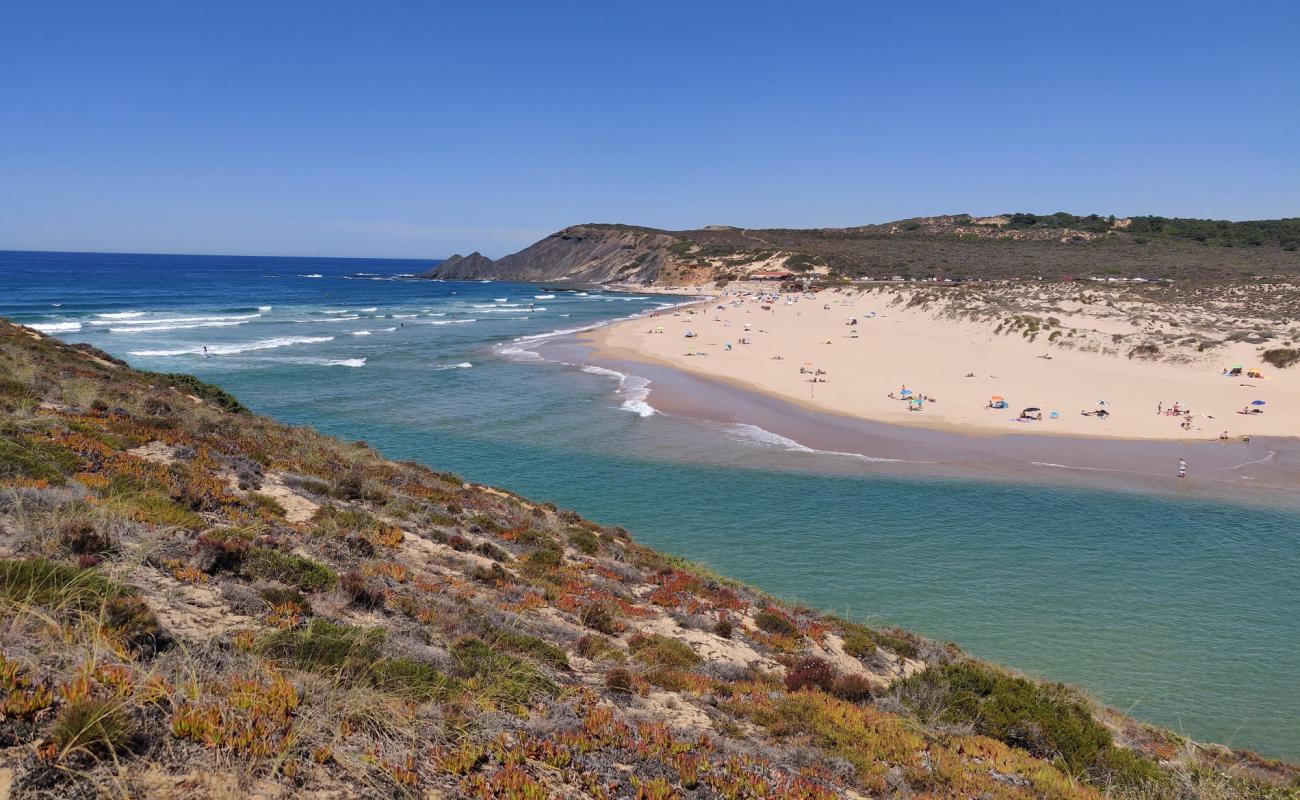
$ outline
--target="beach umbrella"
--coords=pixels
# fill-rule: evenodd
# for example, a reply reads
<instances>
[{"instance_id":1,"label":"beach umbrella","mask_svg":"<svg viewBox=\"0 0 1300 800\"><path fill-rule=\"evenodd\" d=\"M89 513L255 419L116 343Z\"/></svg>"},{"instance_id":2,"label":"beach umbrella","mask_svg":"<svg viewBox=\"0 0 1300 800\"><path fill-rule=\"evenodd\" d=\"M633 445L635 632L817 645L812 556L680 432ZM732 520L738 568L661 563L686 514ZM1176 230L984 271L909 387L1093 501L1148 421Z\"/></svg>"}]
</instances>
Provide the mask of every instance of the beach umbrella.
<instances>
[{"instance_id":1,"label":"beach umbrella","mask_svg":"<svg viewBox=\"0 0 1300 800\"><path fill-rule=\"evenodd\" d=\"M1036 407L1031 407L1029 408L1025 408L1022 412L1022 414L1041 412L1041 409Z\"/></svg>"},{"instance_id":2,"label":"beach umbrella","mask_svg":"<svg viewBox=\"0 0 1300 800\"><path fill-rule=\"evenodd\" d=\"M993 402L999 402L1004 400L1004 397L995 395L989 399Z\"/></svg>"},{"instance_id":3,"label":"beach umbrella","mask_svg":"<svg viewBox=\"0 0 1300 800\"><path fill-rule=\"evenodd\" d=\"M1256 406L1262 406L1266 404L1265 401L1261 400L1255 400L1251 402L1251 405Z\"/></svg>"},{"instance_id":4,"label":"beach umbrella","mask_svg":"<svg viewBox=\"0 0 1300 800\"><path fill-rule=\"evenodd\" d=\"M908 396L912 394L912 390L904 389L900 391L900 395L903 396Z\"/></svg>"},{"instance_id":5,"label":"beach umbrella","mask_svg":"<svg viewBox=\"0 0 1300 800\"><path fill-rule=\"evenodd\" d=\"M1104 406L1108 405L1108 402L1104 400L1099 400L1097 404L1100 406Z\"/></svg>"}]
</instances>

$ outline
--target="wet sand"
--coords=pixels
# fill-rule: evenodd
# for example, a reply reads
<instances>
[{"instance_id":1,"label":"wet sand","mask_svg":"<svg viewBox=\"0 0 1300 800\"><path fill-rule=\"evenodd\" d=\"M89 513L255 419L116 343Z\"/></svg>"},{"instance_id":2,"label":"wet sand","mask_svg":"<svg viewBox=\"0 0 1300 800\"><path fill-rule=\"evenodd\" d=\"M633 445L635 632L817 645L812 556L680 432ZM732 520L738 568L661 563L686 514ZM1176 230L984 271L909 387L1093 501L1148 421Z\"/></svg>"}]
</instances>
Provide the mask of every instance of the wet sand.
<instances>
[{"instance_id":1,"label":"wet sand","mask_svg":"<svg viewBox=\"0 0 1300 800\"><path fill-rule=\"evenodd\" d=\"M655 363L609 356L579 335L546 341L536 349L546 359L593 365L651 380L648 402L658 413L725 424L751 425L810 449L827 453L827 458L851 462L854 471L883 474L1062 484L1130 491L1153 491L1210 499L1300 506L1294 491L1300 484L1300 439L1289 437L1254 437L1248 442L1140 440L1035 434L974 434L885 423L812 409L763 392ZM1187 461L1188 477L1176 478L1179 458Z\"/></svg>"}]
</instances>

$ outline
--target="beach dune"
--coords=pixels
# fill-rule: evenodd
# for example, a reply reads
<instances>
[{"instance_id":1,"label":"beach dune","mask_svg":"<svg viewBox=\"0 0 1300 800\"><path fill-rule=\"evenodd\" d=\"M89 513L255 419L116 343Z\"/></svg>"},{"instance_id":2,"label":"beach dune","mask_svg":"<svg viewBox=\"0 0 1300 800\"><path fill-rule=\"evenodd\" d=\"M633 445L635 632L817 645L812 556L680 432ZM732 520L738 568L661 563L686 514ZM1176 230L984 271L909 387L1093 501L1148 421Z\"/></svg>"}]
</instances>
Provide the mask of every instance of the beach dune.
<instances>
[{"instance_id":1,"label":"beach dune","mask_svg":"<svg viewBox=\"0 0 1300 800\"><path fill-rule=\"evenodd\" d=\"M1011 330L999 315L956 315L952 304L899 302L913 295L874 291L833 291L762 296L746 289L732 289L695 306L622 322L588 333L586 338L603 356L662 364L768 393L815 409L888 423L988 434L1027 433L1132 439L1190 440L1300 435L1300 368L1276 369L1261 360L1261 347L1245 342L1229 343L1207 354L1179 355L1171 361L1146 358L1095 344L1119 338L1131 323L1108 306L1101 312L1079 307L1051 321L1055 331L1069 331L1068 337ZM1007 408L989 408L992 398L1004 398ZM1244 367L1240 375L1224 375L1225 368ZM1261 377L1248 377L1251 369L1260 369Z\"/></svg>"}]
</instances>

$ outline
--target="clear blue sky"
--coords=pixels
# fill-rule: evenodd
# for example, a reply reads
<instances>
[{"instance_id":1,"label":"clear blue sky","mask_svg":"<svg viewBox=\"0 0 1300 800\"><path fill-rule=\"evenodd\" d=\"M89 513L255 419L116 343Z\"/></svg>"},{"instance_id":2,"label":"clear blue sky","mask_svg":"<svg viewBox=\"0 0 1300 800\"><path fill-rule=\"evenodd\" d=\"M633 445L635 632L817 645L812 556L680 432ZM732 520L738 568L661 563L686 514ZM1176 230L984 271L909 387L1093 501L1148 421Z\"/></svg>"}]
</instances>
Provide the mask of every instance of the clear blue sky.
<instances>
[{"instance_id":1,"label":"clear blue sky","mask_svg":"<svg viewBox=\"0 0 1300 800\"><path fill-rule=\"evenodd\" d=\"M610 220L676 229L718 223L745 226L842 226L944 212L1057 211L1250 218L1300 215L1300 4L1293 2L826 2L436 2L13 0L0 13L0 248L429 257L477 249L496 257L571 223Z\"/></svg>"}]
</instances>

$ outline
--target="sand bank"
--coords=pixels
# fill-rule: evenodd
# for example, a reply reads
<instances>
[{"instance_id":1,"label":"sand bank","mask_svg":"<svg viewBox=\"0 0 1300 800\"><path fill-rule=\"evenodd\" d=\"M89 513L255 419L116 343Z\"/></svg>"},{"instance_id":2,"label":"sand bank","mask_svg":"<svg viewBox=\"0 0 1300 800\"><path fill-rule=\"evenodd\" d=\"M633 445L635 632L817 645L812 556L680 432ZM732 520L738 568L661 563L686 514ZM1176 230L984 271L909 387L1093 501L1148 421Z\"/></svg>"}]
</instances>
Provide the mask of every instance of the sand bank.
<instances>
[{"instance_id":1,"label":"sand bank","mask_svg":"<svg viewBox=\"0 0 1300 800\"><path fill-rule=\"evenodd\" d=\"M1260 347L1241 342L1185 363L1131 358L1098 349L1071 349L998 331L992 321L952 318L929 308L891 305L884 294L825 292L815 295L791 295L772 301L727 292L697 306L609 325L583 336L601 357L655 363L764 392L810 409L884 423L986 435L1021 434L1122 439L1199 441L1263 436L1290 437L1300 435L1300 368L1277 370L1260 362ZM1092 321L1098 337L1115 322L1081 311L1071 323L1081 330ZM1223 376L1223 366L1263 369L1263 379ZM1041 408L1042 420L1019 419L1026 408ZM931 399L918 406L902 398L904 391ZM988 408L993 397L1006 398L1007 409ZM1174 405L1192 417L1167 414ZM1262 408L1263 414L1240 414L1246 408Z\"/></svg>"}]
</instances>

